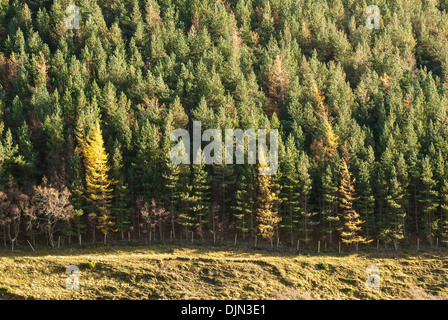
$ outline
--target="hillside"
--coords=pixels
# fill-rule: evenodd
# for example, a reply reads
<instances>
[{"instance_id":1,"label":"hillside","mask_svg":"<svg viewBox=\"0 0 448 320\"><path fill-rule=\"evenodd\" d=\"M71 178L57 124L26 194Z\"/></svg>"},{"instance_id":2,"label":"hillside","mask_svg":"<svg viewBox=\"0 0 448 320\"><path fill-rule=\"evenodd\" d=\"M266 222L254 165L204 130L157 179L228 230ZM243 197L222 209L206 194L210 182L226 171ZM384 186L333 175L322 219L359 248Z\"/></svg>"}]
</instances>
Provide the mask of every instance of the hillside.
<instances>
[{"instance_id":1,"label":"hillside","mask_svg":"<svg viewBox=\"0 0 448 320\"><path fill-rule=\"evenodd\" d=\"M125 238L186 239L254 241L296 243L363 243L371 241L399 249L418 241L434 248L448 243L448 70L448 0L378 0L373 7L359 0L160 0L86 1L52 0L36 1L0 0L0 240L11 248L30 242L55 247L58 241L106 242ZM232 139L225 148L220 143L224 131L253 131L269 140L270 165L277 162L271 178L260 176L261 162L248 160L254 153ZM182 149L196 132L203 140ZM204 165L192 156L202 148ZM182 163L174 162L170 155L177 150ZM217 156L225 149L226 161ZM206 132L216 132L207 140Z\"/></svg>"},{"instance_id":2,"label":"hillside","mask_svg":"<svg viewBox=\"0 0 448 320\"><path fill-rule=\"evenodd\" d=\"M212 299L247 299L251 300L282 299L385 299L427 298L448 297L448 257L441 253L374 253L350 255L311 255L307 256L228 248L221 251L211 247L187 247L154 246L150 247L107 247L96 249L82 249L46 250L38 252L4 253L0 255L0 299ZM77 265L80 270L80 290L65 289L66 269L69 265ZM379 290L366 288L366 268L370 265L376 265L380 271L380 286Z\"/></svg>"}]
</instances>

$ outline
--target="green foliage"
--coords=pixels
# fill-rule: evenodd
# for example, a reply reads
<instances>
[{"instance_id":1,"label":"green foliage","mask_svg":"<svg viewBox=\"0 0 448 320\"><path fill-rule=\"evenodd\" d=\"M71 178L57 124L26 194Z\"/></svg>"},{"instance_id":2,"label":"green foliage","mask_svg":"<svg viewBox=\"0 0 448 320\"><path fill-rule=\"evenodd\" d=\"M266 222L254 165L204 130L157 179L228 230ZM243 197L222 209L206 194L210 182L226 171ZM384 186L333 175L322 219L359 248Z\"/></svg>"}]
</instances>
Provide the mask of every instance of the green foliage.
<instances>
[{"instance_id":1,"label":"green foliage","mask_svg":"<svg viewBox=\"0 0 448 320\"><path fill-rule=\"evenodd\" d=\"M121 1L79 2L81 25L79 30L66 30L65 1L0 1L0 190L4 190L11 177L27 195L44 175L71 189L70 201L78 213L70 223L69 232L84 233L94 211L87 201L85 147L79 137L88 137L98 122L106 145L103 155L107 155L115 188L107 194L107 205L120 231L138 233L141 229L139 216L133 207L140 196L148 203L153 199L169 211L171 234L185 227L205 238L211 233L233 238L235 233L254 236L257 225L255 216L259 194L256 165L173 165L169 160L171 131L182 128L192 133L192 121L201 121L203 129L261 129L278 128L280 133L279 172L272 180L272 187L278 198L273 208L282 218L276 237L283 242L329 240L330 247L339 240L342 222L339 188L341 159L349 159L358 198L351 204L364 223L359 234L368 240L379 239L398 246L415 236L424 237L430 244L439 237L448 242L447 164L448 144L447 44L446 1L378 1L382 21L379 30L366 28L366 3L346 0L328 1L280 1L276 0L206 1L125 0Z\"/></svg>"}]
</instances>

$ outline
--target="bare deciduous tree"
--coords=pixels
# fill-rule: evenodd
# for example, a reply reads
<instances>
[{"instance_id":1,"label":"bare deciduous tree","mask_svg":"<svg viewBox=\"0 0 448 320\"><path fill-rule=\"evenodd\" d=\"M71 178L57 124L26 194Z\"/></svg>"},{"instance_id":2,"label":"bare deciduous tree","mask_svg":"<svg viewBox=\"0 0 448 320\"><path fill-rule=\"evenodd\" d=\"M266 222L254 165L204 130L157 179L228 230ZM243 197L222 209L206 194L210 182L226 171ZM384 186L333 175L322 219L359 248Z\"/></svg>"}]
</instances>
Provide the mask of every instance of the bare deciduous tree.
<instances>
[{"instance_id":1,"label":"bare deciduous tree","mask_svg":"<svg viewBox=\"0 0 448 320\"><path fill-rule=\"evenodd\" d=\"M6 238L8 238L11 244L12 251L13 251L20 231L20 226L22 221L22 217L28 213L29 207L29 197L26 195L20 192L11 180L9 186L7 193L0 192L0 224L3 225L5 240L5 246L6 244Z\"/></svg>"},{"instance_id":2,"label":"bare deciduous tree","mask_svg":"<svg viewBox=\"0 0 448 320\"><path fill-rule=\"evenodd\" d=\"M42 183L40 186L34 187L34 193L31 202L31 209L29 214L31 218L40 230L44 232L48 236L49 244L54 248L54 233L61 231L66 227L69 220L73 218L74 214L74 209L72 205L70 205L69 198L71 193L65 186L60 190L49 184L45 176Z\"/></svg>"},{"instance_id":3,"label":"bare deciduous tree","mask_svg":"<svg viewBox=\"0 0 448 320\"><path fill-rule=\"evenodd\" d=\"M162 207L158 205L156 201L153 198L150 204L141 197L137 201L137 207L140 214L146 226L146 232L150 231L155 235L157 226L158 227L161 241L163 239L163 225L170 213Z\"/></svg>"}]
</instances>

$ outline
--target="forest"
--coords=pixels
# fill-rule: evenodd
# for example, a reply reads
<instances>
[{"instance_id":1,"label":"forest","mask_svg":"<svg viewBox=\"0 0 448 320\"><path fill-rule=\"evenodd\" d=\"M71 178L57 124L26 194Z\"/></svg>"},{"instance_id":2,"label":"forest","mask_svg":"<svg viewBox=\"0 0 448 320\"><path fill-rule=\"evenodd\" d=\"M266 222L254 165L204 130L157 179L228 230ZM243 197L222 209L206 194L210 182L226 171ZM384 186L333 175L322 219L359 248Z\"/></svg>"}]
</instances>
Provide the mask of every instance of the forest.
<instances>
[{"instance_id":1,"label":"forest","mask_svg":"<svg viewBox=\"0 0 448 320\"><path fill-rule=\"evenodd\" d=\"M132 239L156 241L228 241L273 244L307 247L319 241L336 249L340 241L347 245L384 245L397 249L418 240L429 246L448 245L448 79L448 0L378 0L374 2L349 0L41 0L0 0L0 237L5 250L30 244L48 246ZM279 130L279 167L275 176L258 175L259 164L172 164L169 155L174 144L169 135L177 128L192 130L193 121L201 121L202 128ZM379 28L367 28L370 4L379 7ZM67 6L78 7L79 25L69 29Z\"/></svg>"}]
</instances>

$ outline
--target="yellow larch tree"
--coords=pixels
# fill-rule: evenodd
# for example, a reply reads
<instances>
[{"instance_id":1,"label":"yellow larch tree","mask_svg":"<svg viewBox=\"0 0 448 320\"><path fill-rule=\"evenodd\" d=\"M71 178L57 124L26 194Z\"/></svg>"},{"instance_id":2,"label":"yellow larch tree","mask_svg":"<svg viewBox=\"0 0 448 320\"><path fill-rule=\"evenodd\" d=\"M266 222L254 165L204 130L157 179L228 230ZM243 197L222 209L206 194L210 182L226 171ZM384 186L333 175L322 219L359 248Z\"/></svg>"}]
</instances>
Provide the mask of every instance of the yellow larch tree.
<instances>
[{"instance_id":1,"label":"yellow larch tree","mask_svg":"<svg viewBox=\"0 0 448 320\"><path fill-rule=\"evenodd\" d=\"M317 105L316 111L316 115L319 121L317 128L316 128L319 133L318 137L313 142L311 148L313 153L320 159L322 153L324 154L326 159L329 160L333 157L339 146L338 137L333 128L328 105L325 102L325 98L323 94L319 91L316 85L313 85L313 91L315 96L315 100Z\"/></svg>"},{"instance_id":2,"label":"yellow larch tree","mask_svg":"<svg viewBox=\"0 0 448 320\"><path fill-rule=\"evenodd\" d=\"M355 189L354 187L355 179L352 179L347 163L346 159L342 159L341 164L341 182L339 190L340 196L340 206L343 210L343 216L344 222L343 231L341 232L342 242L344 243L357 245L359 243L366 243L370 242L360 235L361 229L361 224L365 223L360 218L360 216L353 207L353 202L357 199Z\"/></svg>"},{"instance_id":3,"label":"yellow larch tree","mask_svg":"<svg viewBox=\"0 0 448 320\"><path fill-rule=\"evenodd\" d=\"M268 90L270 99L270 106L271 104L270 112L274 112L278 115L280 110L284 105L286 98L287 100L290 85L289 81L289 77L285 60L279 53L276 57L268 74Z\"/></svg>"},{"instance_id":4,"label":"yellow larch tree","mask_svg":"<svg viewBox=\"0 0 448 320\"><path fill-rule=\"evenodd\" d=\"M276 210L274 206L276 201L278 201L278 196L273 190L273 183L271 175L258 175L258 205L257 212L258 230L260 235L265 239L269 240L272 246L272 240L275 235L277 227L281 220L281 218ZM259 170L269 167L265 164L259 164Z\"/></svg>"},{"instance_id":5,"label":"yellow larch tree","mask_svg":"<svg viewBox=\"0 0 448 320\"><path fill-rule=\"evenodd\" d=\"M107 236L111 231L115 231L113 218L111 214L111 203L113 196L112 184L115 183L108 177L108 172L110 168L107 163L108 157L104 147L104 143L101 130L98 121L91 131L89 136L84 143L83 152L86 175L86 192L87 200L96 210L98 214L98 229L100 229L104 236L104 242L106 242Z\"/></svg>"}]
</instances>

